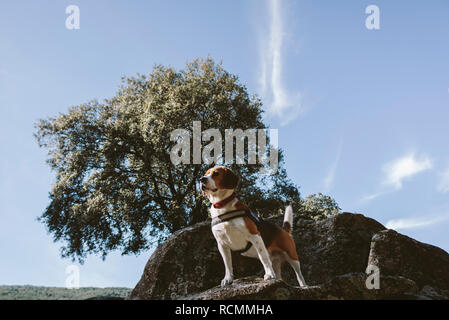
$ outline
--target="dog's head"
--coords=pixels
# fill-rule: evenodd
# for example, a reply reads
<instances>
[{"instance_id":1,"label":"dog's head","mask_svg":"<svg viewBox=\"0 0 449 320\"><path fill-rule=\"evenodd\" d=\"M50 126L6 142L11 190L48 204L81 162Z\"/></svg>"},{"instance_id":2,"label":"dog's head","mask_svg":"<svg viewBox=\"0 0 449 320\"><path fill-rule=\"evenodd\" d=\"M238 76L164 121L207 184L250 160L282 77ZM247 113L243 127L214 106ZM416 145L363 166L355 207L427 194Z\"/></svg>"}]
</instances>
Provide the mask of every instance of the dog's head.
<instances>
[{"instance_id":1,"label":"dog's head","mask_svg":"<svg viewBox=\"0 0 449 320\"><path fill-rule=\"evenodd\" d=\"M239 182L239 177L232 172L229 168L222 166L218 166L207 170L206 174L200 178L200 185L202 193L205 196L218 194L221 190L235 190Z\"/></svg>"}]
</instances>

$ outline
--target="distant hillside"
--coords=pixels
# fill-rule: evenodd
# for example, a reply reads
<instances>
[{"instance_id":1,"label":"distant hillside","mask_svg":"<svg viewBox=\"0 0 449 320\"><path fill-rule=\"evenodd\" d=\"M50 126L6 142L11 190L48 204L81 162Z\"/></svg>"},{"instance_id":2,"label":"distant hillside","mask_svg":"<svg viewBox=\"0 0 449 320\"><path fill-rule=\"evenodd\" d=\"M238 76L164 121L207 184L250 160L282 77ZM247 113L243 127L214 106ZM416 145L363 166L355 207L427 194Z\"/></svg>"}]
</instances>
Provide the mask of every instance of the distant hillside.
<instances>
[{"instance_id":1,"label":"distant hillside","mask_svg":"<svg viewBox=\"0 0 449 320\"><path fill-rule=\"evenodd\" d=\"M105 299L124 298L128 296L131 291L129 288L100 288L88 287L76 289L70 289L55 287L45 287L24 285L26 286L0 286L0 300L73 300L96 299Z\"/></svg>"}]
</instances>

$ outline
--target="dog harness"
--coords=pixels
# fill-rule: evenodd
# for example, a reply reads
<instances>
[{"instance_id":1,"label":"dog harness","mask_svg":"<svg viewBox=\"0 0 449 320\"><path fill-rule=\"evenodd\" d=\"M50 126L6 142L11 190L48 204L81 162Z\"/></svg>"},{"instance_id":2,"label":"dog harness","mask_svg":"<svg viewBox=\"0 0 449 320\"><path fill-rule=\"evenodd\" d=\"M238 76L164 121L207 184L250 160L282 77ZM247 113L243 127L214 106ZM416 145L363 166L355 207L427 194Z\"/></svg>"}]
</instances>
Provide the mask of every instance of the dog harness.
<instances>
[{"instance_id":1,"label":"dog harness","mask_svg":"<svg viewBox=\"0 0 449 320\"><path fill-rule=\"evenodd\" d=\"M256 226L260 223L261 219L249 209L237 209L239 210L234 210L226 212L213 218L211 222L211 227L215 226L216 225L236 218L243 217L247 217L251 219L256 225ZM245 248L240 250L233 250L234 252L239 253L243 253L247 251L252 247L252 243L248 242Z\"/></svg>"}]
</instances>

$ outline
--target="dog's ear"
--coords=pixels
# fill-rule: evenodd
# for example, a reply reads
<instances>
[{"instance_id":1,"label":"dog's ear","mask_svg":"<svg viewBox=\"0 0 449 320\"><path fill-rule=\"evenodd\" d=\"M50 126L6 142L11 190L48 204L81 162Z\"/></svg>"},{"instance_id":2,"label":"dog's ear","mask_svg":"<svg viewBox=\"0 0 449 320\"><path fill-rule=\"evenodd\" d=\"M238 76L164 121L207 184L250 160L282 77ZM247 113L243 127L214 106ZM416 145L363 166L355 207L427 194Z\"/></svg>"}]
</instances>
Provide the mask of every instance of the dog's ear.
<instances>
[{"instance_id":1,"label":"dog's ear","mask_svg":"<svg viewBox=\"0 0 449 320\"><path fill-rule=\"evenodd\" d=\"M238 176L235 174L229 169L225 167L224 170L224 176L222 182L223 188L228 189L233 189L237 188L238 184L240 180Z\"/></svg>"}]
</instances>

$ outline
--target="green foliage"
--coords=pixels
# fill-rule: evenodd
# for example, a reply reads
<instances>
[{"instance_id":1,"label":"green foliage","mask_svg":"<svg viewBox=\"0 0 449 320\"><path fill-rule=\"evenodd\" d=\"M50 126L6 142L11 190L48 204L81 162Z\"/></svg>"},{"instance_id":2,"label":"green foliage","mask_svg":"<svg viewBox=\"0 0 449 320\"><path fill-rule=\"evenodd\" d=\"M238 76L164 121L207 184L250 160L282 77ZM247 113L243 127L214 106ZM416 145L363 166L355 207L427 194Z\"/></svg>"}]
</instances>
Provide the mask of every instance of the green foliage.
<instances>
[{"instance_id":1,"label":"green foliage","mask_svg":"<svg viewBox=\"0 0 449 320\"><path fill-rule=\"evenodd\" d=\"M170 132L176 129L192 130L193 121L201 121L202 129L217 128L224 135L224 130L230 128L236 129L263 128L261 102L256 96L250 97L236 75L231 75L209 58L204 60L199 59L187 64L185 69L178 71L168 67L156 66L151 74L123 79L123 83L116 95L102 103L94 101L70 108L66 114L38 121L36 137L40 146L48 149L48 163L56 175L56 181L50 194L50 203L40 218L56 241L62 240L64 244L61 250L62 256L76 258L81 262L87 253L99 253L104 257L112 250L121 250L123 254L137 253L153 245L150 239L161 241L175 231L208 218L207 203L197 188L198 178L211 166L207 164L176 165L171 164L169 152L175 143L170 141ZM271 214L282 208L290 201L297 203L301 201L298 189L287 177L283 164L283 154L279 151L279 169L275 175L265 176L258 174L261 168L269 165L229 165L241 178L239 196L243 201L263 215Z\"/></svg>"},{"instance_id":2,"label":"green foliage","mask_svg":"<svg viewBox=\"0 0 449 320\"><path fill-rule=\"evenodd\" d=\"M341 209L333 198L330 197L321 193L308 195L305 199L301 199L299 207L299 212L302 214L315 220L319 220L324 219L332 215L339 213Z\"/></svg>"},{"instance_id":3,"label":"green foliage","mask_svg":"<svg viewBox=\"0 0 449 320\"><path fill-rule=\"evenodd\" d=\"M0 300L78 300L91 299L96 297L109 298L126 298L130 293L132 289L124 288L96 288L90 287L75 289L70 289L53 287L27 286L0 286Z\"/></svg>"}]
</instances>

